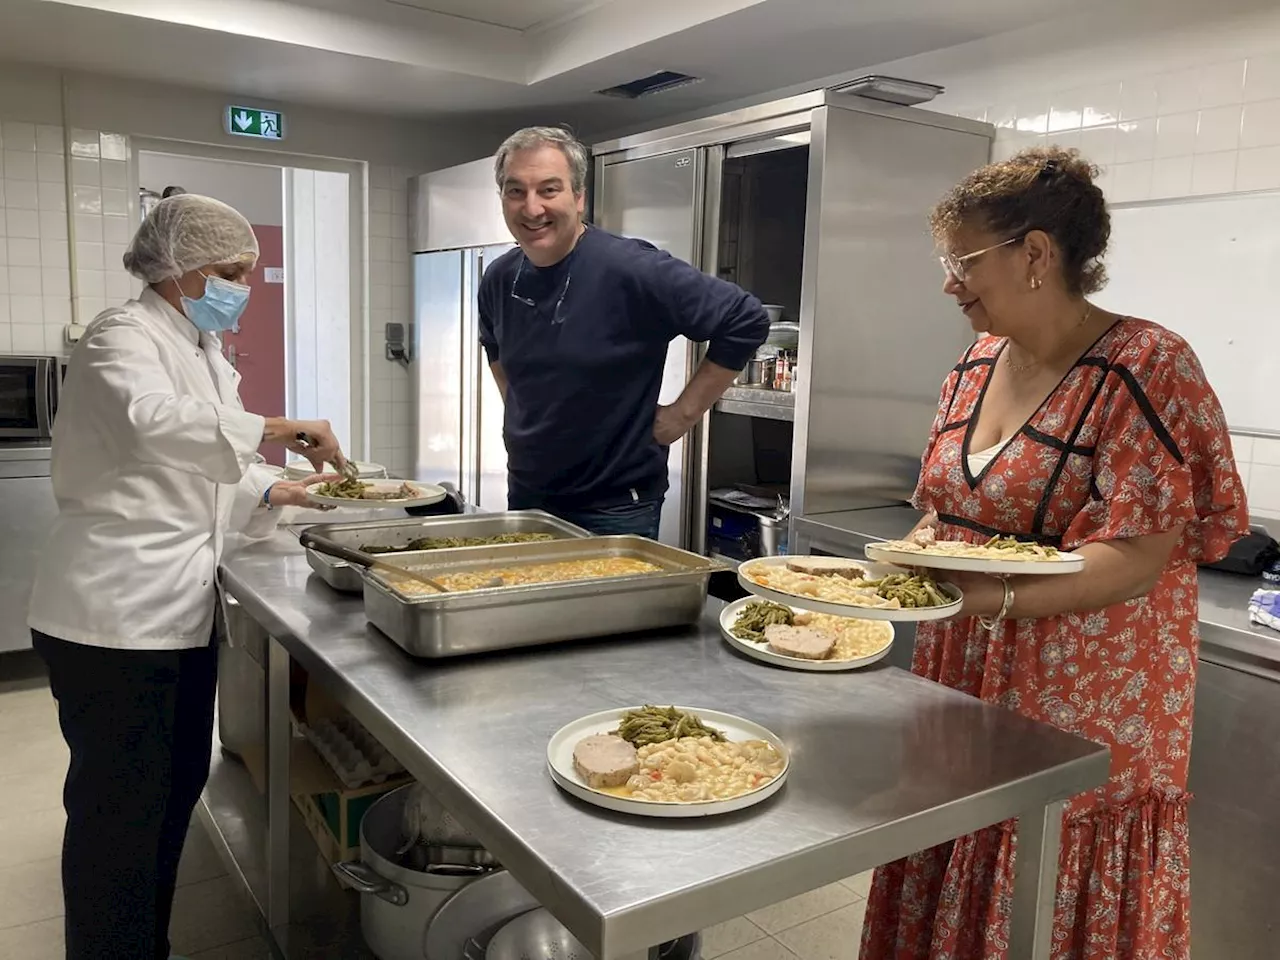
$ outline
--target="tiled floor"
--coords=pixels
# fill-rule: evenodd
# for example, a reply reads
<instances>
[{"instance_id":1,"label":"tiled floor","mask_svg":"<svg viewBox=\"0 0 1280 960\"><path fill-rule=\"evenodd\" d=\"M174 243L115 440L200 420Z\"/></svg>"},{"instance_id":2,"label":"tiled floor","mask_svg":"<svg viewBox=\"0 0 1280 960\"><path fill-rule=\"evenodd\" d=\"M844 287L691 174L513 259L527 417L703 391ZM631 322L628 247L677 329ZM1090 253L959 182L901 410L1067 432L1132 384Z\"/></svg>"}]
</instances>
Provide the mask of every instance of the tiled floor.
<instances>
[{"instance_id":1,"label":"tiled floor","mask_svg":"<svg viewBox=\"0 0 1280 960\"><path fill-rule=\"evenodd\" d=\"M68 754L58 731L53 701L33 662L7 654L0 659L0 877L0 958L19 960L60 960L63 956L62 907L59 874L59 853L63 824L60 791ZM809 893L704 931L704 960L856 960L869 875L862 875ZM264 960L272 955L257 935L254 908L226 872L202 826L196 821L189 835L181 868L172 929L173 949L195 960Z\"/></svg>"},{"instance_id":2,"label":"tiled floor","mask_svg":"<svg viewBox=\"0 0 1280 960\"><path fill-rule=\"evenodd\" d=\"M0 860L0 958L16 960L60 960L64 957L59 857L64 818L59 794L69 755L58 731L54 701L31 659L6 655L0 658ZM193 822L181 865L171 933L173 950L195 960L264 960L272 955L258 935L253 907L228 875L201 825Z\"/></svg>"}]
</instances>

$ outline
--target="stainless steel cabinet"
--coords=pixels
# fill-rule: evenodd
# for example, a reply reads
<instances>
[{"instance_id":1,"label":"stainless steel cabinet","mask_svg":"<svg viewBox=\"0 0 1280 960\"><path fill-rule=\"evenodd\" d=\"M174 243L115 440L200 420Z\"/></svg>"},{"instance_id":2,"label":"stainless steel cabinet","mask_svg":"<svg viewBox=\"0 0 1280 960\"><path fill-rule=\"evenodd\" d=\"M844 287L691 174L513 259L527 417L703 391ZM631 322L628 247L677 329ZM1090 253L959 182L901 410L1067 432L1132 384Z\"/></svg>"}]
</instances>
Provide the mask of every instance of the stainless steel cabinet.
<instances>
[{"instance_id":1,"label":"stainless steel cabinet","mask_svg":"<svg viewBox=\"0 0 1280 960\"><path fill-rule=\"evenodd\" d=\"M802 288L796 443L792 482L792 515L810 515L899 503L911 496L944 378L974 336L968 324L941 291L942 279L926 220L930 206L956 182L989 158L988 136L949 128L939 116L936 123L912 122L866 110L825 106L814 110L810 152L811 168Z\"/></svg>"},{"instance_id":2,"label":"stainless steel cabinet","mask_svg":"<svg viewBox=\"0 0 1280 960\"><path fill-rule=\"evenodd\" d=\"M1280 675L1263 676L1220 666L1200 659L1188 786L1194 797L1190 805L1192 900L1192 952L1196 958L1231 960L1273 960L1280 948L1280 923L1275 912L1275 892L1280 885L1280 833L1274 824L1280 803L1280 765L1276 760L1276 744L1280 737Z\"/></svg>"},{"instance_id":3,"label":"stainless steel cabinet","mask_svg":"<svg viewBox=\"0 0 1280 960\"><path fill-rule=\"evenodd\" d=\"M594 212L596 224L615 234L640 238L688 263L699 265L703 194L701 151L683 150L668 154L604 164L597 172L597 200ZM660 539L670 545L687 546L689 517L685 493L687 443L683 439L671 445L669 456L670 487L662 513ZM680 336L669 346L659 403L668 404L677 399L688 380L693 359L691 342Z\"/></svg>"},{"instance_id":4,"label":"stainless steel cabinet","mask_svg":"<svg viewBox=\"0 0 1280 960\"><path fill-rule=\"evenodd\" d=\"M37 558L58 513L49 476L48 449L41 460L0 460L0 515L4 532L0 547L0 630L0 653L31 648L31 641L26 619Z\"/></svg>"}]
</instances>

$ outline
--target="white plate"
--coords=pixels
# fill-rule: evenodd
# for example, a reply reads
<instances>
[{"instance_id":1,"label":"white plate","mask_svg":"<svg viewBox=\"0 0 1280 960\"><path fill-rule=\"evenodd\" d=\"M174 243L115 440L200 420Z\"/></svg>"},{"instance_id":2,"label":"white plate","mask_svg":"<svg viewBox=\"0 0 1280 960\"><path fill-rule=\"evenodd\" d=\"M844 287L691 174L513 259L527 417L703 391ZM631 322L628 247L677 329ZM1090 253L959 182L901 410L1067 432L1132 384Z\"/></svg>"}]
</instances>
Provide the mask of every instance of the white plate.
<instances>
[{"instance_id":1,"label":"white plate","mask_svg":"<svg viewBox=\"0 0 1280 960\"><path fill-rule=\"evenodd\" d=\"M303 460L293 460L288 463L284 469L286 478L292 480L301 480L313 475L317 472L309 461ZM361 480L385 479L387 475L386 468L381 465L369 462L351 461L356 468ZM339 472L330 464L326 464L322 473L335 473Z\"/></svg>"},{"instance_id":2,"label":"white plate","mask_svg":"<svg viewBox=\"0 0 1280 960\"><path fill-rule=\"evenodd\" d=\"M890 631L890 638L883 648L872 654L863 657L846 660L813 660L779 654L770 650L765 642L758 644L739 638L732 632L738 616L749 603L758 602L756 598L750 596L731 603L723 609L719 619L722 634L728 643L748 656L763 662L791 669L815 672L835 672L852 670L871 665L888 656L894 641L894 629L892 623L888 624ZM801 612L798 608L792 607L793 612ZM866 619L852 617L848 619Z\"/></svg>"},{"instance_id":3,"label":"white plate","mask_svg":"<svg viewBox=\"0 0 1280 960\"><path fill-rule=\"evenodd\" d=\"M330 497L317 494L314 490L322 484L313 484L306 489L311 499L320 504L344 508L373 509L382 509L427 506L440 502L446 498L447 494L443 488L433 484L393 479L363 480L376 492L397 492L406 481L419 494L411 498L376 500Z\"/></svg>"},{"instance_id":4,"label":"white plate","mask_svg":"<svg viewBox=\"0 0 1280 960\"><path fill-rule=\"evenodd\" d=\"M706 725L721 730L730 741L761 740L771 743L784 756L784 767L777 777L753 791L727 800L684 802L660 802L629 799L602 792L587 786L574 769L573 749L580 740L594 734L606 734L617 729L623 713L643 707L639 705L600 712L584 717L561 728L549 741L547 752L548 770L554 782L568 793L588 803L613 811L658 818L693 818L733 812L762 802L780 790L789 773L790 756L781 740L766 728L747 720L728 714L700 708L680 707L676 708L697 715Z\"/></svg>"},{"instance_id":5,"label":"white plate","mask_svg":"<svg viewBox=\"0 0 1280 960\"><path fill-rule=\"evenodd\" d=\"M826 601L788 593L759 585L748 579L749 572L764 566L783 566L797 557L780 556L756 559L743 564L739 569L738 580L743 589L757 596L780 604L810 611L838 616L898 622L920 622L947 619L958 615L962 606L962 593L954 585L938 583L945 593L958 597L954 602L943 606L920 608L878 608ZM887 564L850 560L850 563L864 568L875 578L902 572L900 568Z\"/></svg>"},{"instance_id":6,"label":"white plate","mask_svg":"<svg viewBox=\"0 0 1280 960\"><path fill-rule=\"evenodd\" d=\"M869 560L887 563L902 567L960 571L996 575L1044 575L1076 573L1084 569L1086 558L1076 553L1060 552L1057 559L1036 561L987 559L967 557L955 557L891 549L884 543L870 543L863 549Z\"/></svg>"}]
</instances>

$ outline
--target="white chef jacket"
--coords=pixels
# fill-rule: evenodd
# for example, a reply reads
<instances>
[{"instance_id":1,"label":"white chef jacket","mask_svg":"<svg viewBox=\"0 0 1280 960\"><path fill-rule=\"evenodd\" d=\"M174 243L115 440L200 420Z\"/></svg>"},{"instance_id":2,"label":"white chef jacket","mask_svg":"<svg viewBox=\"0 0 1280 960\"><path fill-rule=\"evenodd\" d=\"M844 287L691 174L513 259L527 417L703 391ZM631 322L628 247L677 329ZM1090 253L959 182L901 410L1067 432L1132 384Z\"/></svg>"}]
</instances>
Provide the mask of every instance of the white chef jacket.
<instances>
[{"instance_id":1,"label":"white chef jacket","mask_svg":"<svg viewBox=\"0 0 1280 960\"><path fill-rule=\"evenodd\" d=\"M265 419L245 412L237 394L239 376L222 355L217 337L202 333L152 289L137 299L99 315L89 326L70 359L54 430L51 476L59 513L38 563L28 619L30 627L58 639L95 646L151 650L202 647L210 642L217 596L217 572L229 528L260 536L274 526L278 513L261 508L261 496L276 478L258 465Z\"/></svg>"}]
</instances>

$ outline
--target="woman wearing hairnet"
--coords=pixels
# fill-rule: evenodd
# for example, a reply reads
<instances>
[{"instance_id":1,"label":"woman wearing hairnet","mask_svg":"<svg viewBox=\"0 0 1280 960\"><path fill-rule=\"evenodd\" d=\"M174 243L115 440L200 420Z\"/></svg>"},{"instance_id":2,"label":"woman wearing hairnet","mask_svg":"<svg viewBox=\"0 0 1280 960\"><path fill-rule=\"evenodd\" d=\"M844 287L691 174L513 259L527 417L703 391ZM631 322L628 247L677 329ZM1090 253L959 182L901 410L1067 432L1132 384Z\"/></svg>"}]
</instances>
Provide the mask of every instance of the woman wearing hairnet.
<instances>
[{"instance_id":1,"label":"woman wearing hairnet","mask_svg":"<svg viewBox=\"0 0 1280 960\"><path fill-rule=\"evenodd\" d=\"M103 313L91 323L71 356L55 430L51 474L60 513L38 566L29 615L35 648L48 667L62 732L72 754L63 795L67 817L62 863L68 960L165 960L169 955L168 929L179 861L191 815L208 776L217 664L214 636L218 565L229 529L264 534L274 525L277 507L308 504L303 484L275 480L256 453L262 443L284 444L316 465L346 463L327 423L258 416L244 411L237 394L238 377L221 354L218 334L238 322L251 292L246 283L260 252L249 222L231 207L201 196L182 194L160 201L140 228L124 257L125 268L149 284L139 298Z\"/></svg>"}]
</instances>

